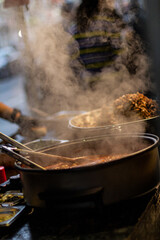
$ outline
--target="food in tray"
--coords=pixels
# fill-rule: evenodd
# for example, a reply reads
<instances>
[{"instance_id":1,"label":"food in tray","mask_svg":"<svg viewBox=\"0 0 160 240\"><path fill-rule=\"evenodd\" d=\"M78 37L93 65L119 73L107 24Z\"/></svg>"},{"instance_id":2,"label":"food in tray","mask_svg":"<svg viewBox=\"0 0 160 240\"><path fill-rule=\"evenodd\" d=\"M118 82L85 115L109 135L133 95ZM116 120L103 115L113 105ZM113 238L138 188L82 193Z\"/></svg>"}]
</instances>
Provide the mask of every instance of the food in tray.
<instances>
[{"instance_id":1,"label":"food in tray","mask_svg":"<svg viewBox=\"0 0 160 240\"><path fill-rule=\"evenodd\" d=\"M0 212L0 223L8 220L15 216L16 212L14 211L9 211L9 210L5 212Z\"/></svg>"},{"instance_id":2,"label":"food in tray","mask_svg":"<svg viewBox=\"0 0 160 240\"><path fill-rule=\"evenodd\" d=\"M118 124L143 119L147 119L152 117L156 117L158 114L159 109L158 104L156 101L149 98L145 96L141 93L137 92L137 93L130 94L126 94L114 100L109 106L105 106L99 109L94 110L84 114L82 114L73 118L70 122L73 127L86 128L102 127L108 125Z\"/></svg>"},{"instance_id":3,"label":"food in tray","mask_svg":"<svg viewBox=\"0 0 160 240\"><path fill-rule=\"evenodd\" d=\"M14 207L4 207L0 208L0 227L8 227L22 214L26 207L27 206L18 206Z\"/></svg>"},{"instance_id":4,"label":"food in tray","mask_svg":"<svg viewBox=\"0 0 160 240\"><path fill-rule=\"evenodd\" d=\"M12 206L17 204L23 201L24 199L23 193L11 191L7 191L6 193L0 194L0 205L8 205Z\"/></svg>"}]
</instances>

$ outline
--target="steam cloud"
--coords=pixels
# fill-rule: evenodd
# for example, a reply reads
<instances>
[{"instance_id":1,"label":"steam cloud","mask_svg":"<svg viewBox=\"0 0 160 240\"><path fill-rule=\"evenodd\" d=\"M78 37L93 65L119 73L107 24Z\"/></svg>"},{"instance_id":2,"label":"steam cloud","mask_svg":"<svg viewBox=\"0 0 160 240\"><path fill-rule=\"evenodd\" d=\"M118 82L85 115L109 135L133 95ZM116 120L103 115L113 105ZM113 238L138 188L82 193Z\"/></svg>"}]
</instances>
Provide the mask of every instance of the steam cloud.
<instances>
[{"instance_id":1,"label":"steam cloud","mask_svg":"<svg viewBox=\"0 0 160 240\"><path fill-rule=\"evenodd\" d=\"M52 16L49 23L48 20L41 20L34 25L29 27L30 37L29 41L30 55L27 64L31 79L30 82L30 91L34 90L36 95L38 88L45 96L44 101L40 102L40 107L43 102L44 108L48 108L52 113L62 109L82 109L86 108L90 110L97 107L100 107L107 102L126 93L132 93L138 91L147 91L151 86L146 74L148 67L148 59L143 53L136 56L136 63L138 69L135 75L130 75L126 68L125 64L126 52L128 55L130 46L124 41L123 44L125 49L125 53L121 59L117 59L115 63L119 66L120 70L116 73L111 71L113 69L105 69L100 76L101 80L97 85L94 91L86 90L87 91L82 91L77 84L77 79L73 74L69 64L70 60L67 47L71 38L71 37L64 29L63 23L68 20L59 16L59 20L57 20L57 16ZM34 7L33 16L42 13L40 7L36 11ZM129 58L133 57L130 54ZM134 51L133 48L131 54ZM41 98L39 95L39 101ZM44 9L42 9L43 13ZM27 53L28 55L28 48Z\"/></svg>"},{"instance_id":2,"label":"steam cloud","mask_svg":"<svg viewBox=\"0 0 160 240\"><path fill-rule=\"evenodd\" d=\"M50 18L43 19L36 22L37 23L29 27L29 47L25 53L24 61L28 76L28 81L27 86L29 98L31 99L32 106L41 109L50 113L54 113L63 110L82 110L89 111L93 109L100 108L121 95L128 93L134 93L138 91L142 91L145 93L147 90L152 88L149 78L146 74L149 67L149 62L146 55L137 53L136 58L136 64L138 67L136 74L130 75L125 65L126 59L131 58L134 51L133 46L131 51L131 46L124 41L123 45L125 52L122 57L117 59L115 63L118 67L119 71L114 73L112 69L105 69L100 75L101 81L96 85L94 90L86 89L85 91L79 87L77 80L70 67L70 57L68 53L68 45L71 39L71 35L64 30L64 23L69 22L68 18L63 19L62 15L58 15L59 18L53 14ZM39 7L30 10L33 16L38 16L45 12L44 7ZM141 125L139 129L144 129ZM137 40L134 38L135 44ZM138 41L135 47L137 48ZM126 53L128 54L126 58Z\"/></svg>"}]
</instances>

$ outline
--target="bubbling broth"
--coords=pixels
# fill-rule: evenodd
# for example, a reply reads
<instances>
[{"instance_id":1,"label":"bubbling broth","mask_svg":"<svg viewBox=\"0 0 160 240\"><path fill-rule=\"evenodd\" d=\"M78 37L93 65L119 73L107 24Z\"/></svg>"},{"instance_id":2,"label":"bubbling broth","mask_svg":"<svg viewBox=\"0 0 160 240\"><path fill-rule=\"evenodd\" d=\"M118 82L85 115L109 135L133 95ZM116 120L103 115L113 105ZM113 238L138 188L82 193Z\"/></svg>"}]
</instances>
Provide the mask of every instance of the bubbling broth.
<instances>
[{"instance_id":1,"label":"bubbling broth","mask_svg":"<svg viewBox=\"0 0 160 240\"><path fill-rule=\"evenodd\" d=\"M147 139L147 140L142 137L135 135L131 135L131 137L124 135L125 136L119 135L112 135L108 136L102 136L98 137L79 140L57 145L46 149L40 152L35 152L29 151L25 152L21 155L27 154L27 158L36 163L40 165L46 169L68 169L87 166L92 166L98 164L108 163L113 161L117 161L123 158L131 156L145 150L152 145L151 140Z\"/></svg>"},{"instance_id":2,"label":"bubbling broth","mask_svg":"<svg viewBox=\"0 0 160 240\"><path fill-rule=\"evenodd\" d=\"M120 155L116 154L118 155L114 155L106 156L96 155L84 156L81 160L81 157L79 162L79 159L75 160L75 162L69 163L65 163L65 164L61 162L46 167L46 169L65 169L84 166L89 166L101 163L103 163L115 160L121 159L123 157L128 156L124 154L118 154Z\"/></svg>"},{"instance_id":3,"label":"bubbling broth","mask_svg":"<svg viewBox=\"0 0 160 240\"><path fill-rule=\"evenodd\" d=\"M128 138L121 138L121 142L119 138L108 138L104 140L100 139L99 139L95 141L82 142L74 144L68 144L64 145L51 149L45 151L45 153L52 154L64 157L68 157L72 159L73 160L64 162L66 161L60 159L56 162L53 163L51 162L46 165L45 166L46 169L65 169L86 166L92 166L98 164L105 163L121 159L142 150L146 148L150 145L147 141L138 138L132 138L128 140Z\"/></svg>"}]
</instances>

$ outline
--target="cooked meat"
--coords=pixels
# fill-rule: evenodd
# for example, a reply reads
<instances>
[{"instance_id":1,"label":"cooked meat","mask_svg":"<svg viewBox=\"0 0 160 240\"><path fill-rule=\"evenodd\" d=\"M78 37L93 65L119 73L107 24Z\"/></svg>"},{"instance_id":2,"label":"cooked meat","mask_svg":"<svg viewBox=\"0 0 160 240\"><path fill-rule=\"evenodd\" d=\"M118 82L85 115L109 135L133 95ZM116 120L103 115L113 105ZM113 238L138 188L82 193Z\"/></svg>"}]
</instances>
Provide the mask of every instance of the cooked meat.
<instances>
[{"instance_id":1,"label":"cooked meat","mask_svg":"<svg viewBox=\"0 0 160 240\"><path fill-rule=\"evenodd\" d=\"M123 123L141 119L146 119L148 118L157 116L159 111L157 102L156 101L149 98L138 92L137 93L131 94L127 94L120 97L115 100L107 106L103 106L103 107L99 109L93 110L87 113L79 115L72 119L71 123L74 126L82 128L92 128L96 127Z\"/></svg>"},{"instance_id":2,"label":"cooked meat","mask_svg":"<svg viewBox=\"0 0 160 240\"><path fill-rule=\"evenodd\" d=\"M158 113L158 105L156 101L149 98L138 92L134 94L127 94L122 96L114 101L113 105L114 107L114 114L118 114L123 115L127 117L133 116L134 113L136 113L135 117L144 119L156 116Z\"/></svg>"}]
</instances>

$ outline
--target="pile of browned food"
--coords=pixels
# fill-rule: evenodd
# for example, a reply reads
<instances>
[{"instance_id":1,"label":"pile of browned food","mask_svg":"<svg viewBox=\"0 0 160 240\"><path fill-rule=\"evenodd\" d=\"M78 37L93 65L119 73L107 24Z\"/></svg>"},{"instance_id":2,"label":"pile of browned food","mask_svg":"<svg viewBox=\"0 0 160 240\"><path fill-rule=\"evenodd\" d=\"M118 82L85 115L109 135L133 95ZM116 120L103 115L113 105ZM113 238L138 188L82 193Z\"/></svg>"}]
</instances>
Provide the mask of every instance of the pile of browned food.
<instances>
[{"instance_id":1,"label":"pile of browned food","mask_svg":"<svg viewBox=\"0 0 160 240\"><path fill-rule=\"evenodd\" d=\"M138 92L133 94L128 94L124 95L119 98L115 100L113 105L114 107L114 114L117 115L122 115L126 117L133 117L133 113L134 114L134 118L141 119L145 119L149 118L154 117L158 114L158 105L156 101L149 98Z\"/></svg>"},{"instance_id":2,"label":"pile of browned food","mask_svg":"<svg viewBox=\"0 0 160 240\"><path fill-rule=\"evenodd\" d=\"M141 93L137 92L137 93L130 94L126 94L116 99L111 103L107 106L103 106L103 107L99 109L93 110L87 113L79 115L72 119L71 123L74 126L82 128L92 128L102 126L118 124L134 121L142 119L148 119L154 117L156 117L159 113L159 109L158 105L156 101L149 98Z\"/></svg>"}]
</instances>

